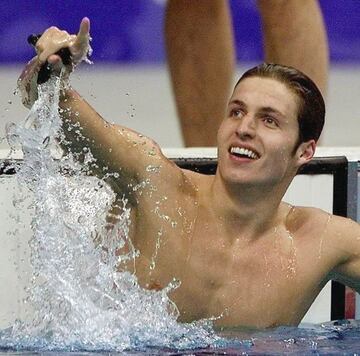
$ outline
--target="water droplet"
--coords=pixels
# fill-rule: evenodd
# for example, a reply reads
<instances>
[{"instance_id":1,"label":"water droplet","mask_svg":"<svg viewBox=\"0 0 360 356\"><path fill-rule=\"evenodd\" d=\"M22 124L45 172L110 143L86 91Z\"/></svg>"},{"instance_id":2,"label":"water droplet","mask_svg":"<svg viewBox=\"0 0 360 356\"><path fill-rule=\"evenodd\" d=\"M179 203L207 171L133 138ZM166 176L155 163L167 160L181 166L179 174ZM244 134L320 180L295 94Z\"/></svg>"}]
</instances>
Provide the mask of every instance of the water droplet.
<instances>
[{"instance_id":1,"label":"water droplet","mask_svg":"<svg viewBox=\"0 0 360 356\"><path fill-rule=\"evenodd\" d=\"M43 147L46 148L47 148L48 145L50 141L50 136L48 136L44 138L43 143Z\"/></svg>"},{"instance_id":2,"label":"water droplet","mask_svg":"<svg viewBox=\"0 0 360 356\"><path fill-rule=\"evenodd\" d=\"M149 164L146 168L146 171L149 172L155 173L159 173L160 169L160 166L150 165Z\"/></svg>"},{"instance_id":3,"label":"water droplet","mask_svg":"<svg viewBox=\"0 0 360 356\"><path fill-rule=\"evenodd\" d=\"M79 224L83 224L87 221L86 220L85 216L81 215L78 217L78 222Z\"/></svg>"}]
</instances>

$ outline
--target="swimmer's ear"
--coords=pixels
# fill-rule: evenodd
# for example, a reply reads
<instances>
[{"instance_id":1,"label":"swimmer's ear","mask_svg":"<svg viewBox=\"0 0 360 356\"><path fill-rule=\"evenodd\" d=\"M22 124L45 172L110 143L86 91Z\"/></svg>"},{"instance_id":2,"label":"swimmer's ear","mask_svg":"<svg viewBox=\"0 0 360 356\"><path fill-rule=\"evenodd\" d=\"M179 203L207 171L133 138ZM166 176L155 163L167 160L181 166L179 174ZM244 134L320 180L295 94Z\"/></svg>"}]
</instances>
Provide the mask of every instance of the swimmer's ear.
<instances>
[{"instance_id":1,"label":"swimmer's ear","mask_svg":"<svg viewBox=\"0 0 360 356\"><path fill-rule=\"evenodd\" d=\"M296 155L298 159L299 166L301 166L309 162L315 154L316 144L315 140L311 140L307 141L300 144L296 152Z\"/></svg>"}]
</instances>

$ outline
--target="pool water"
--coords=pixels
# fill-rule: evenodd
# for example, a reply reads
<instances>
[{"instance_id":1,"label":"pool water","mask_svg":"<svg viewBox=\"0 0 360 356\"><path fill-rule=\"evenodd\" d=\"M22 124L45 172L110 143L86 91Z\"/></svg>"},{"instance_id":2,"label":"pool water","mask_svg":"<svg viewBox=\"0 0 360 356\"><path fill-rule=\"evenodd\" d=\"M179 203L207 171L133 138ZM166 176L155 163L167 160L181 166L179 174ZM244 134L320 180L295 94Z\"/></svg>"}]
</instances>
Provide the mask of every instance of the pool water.
<instances>
[{"instance_id":1,"label":"pool water","mask_svg":"<svg viewBox=\"0 0 360 356\"><path fill-rule=\"evenodd\" d=\"M74 344L64 349L49 350L44 347L44 340L38 340L37 344L30 346L26 349L19 348L15 345L5 347L1 346L6 331L0 332L0 355L34 354L63 355L75 354L80 355L115 355L119 354L130 355L206 355L210 354L227 355L329 355L357 355L360 351L360 322L352 320L345 320L325 323L320 325L308 325L300 327L280 327L275 329L263 331L228 330L219 333L220 338L211 346L202 346L182 349L176 348L151 346L118 352L110 349L91 352Z\"/></svg>"}]
</instances>

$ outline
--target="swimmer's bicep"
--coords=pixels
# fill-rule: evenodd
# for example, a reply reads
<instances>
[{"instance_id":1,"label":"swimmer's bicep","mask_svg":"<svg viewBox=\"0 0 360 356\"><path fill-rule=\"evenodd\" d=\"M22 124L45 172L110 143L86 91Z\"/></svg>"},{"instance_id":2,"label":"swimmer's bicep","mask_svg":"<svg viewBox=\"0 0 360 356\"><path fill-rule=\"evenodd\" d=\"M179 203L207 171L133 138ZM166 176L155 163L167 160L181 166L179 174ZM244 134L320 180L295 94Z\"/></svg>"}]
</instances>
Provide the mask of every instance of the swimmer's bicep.
<instances>
[{"instance_id":1,"label":"swimmer's bicep","mask_svg":"<svg viewBox=\"0 0 360 356\"><path fill-rule=\"evenodd\" d=\"M359 293L360 293L360 260L353 260L337 267L333 273L331 277L331 279L341 283L355 290Z\"/></svg>"},{"instance_id":2,"label":"swimmer's bicep","mask_svg":"<svg viewBox=\"0 0 360 356\"><path fill-rule=\"evenodd\" d=\"M116 134L118 138L118 145L114 144L114 149L112 150L114 153L114 160L117 160L118 167L120 171L127 172L128 176L132 177L139 183L144 180L149 179L154 180L161 179L165 176L172 179L181 178L182 176L181 169L174 163L165 157L159 145L153 140L145 136L130 129L117 125L113 127L117 132Z\"/></svg>"},{"instance_id":3,"label":"swimmer's bicep","mask_svg":"<svg viewBox=\"0 0 360 356\"><path fill-rule=\"evenodd\" d=\"M105 119L98 113L75 90L69 90L65 92L60 104L64 133L67 139L71 144L71 150L82 155L84 148L89 149L96 161L93 167L93 173L98 176L106 175L108 172L117 173L128 180L137 180L141 179L149 165L163 165L164 158L158 145L151 139L135 131L125 127L111 123Z\"/></svg>"},{"instance_id":4,"label":"swimmer's bicep","mask_svg":"<svg viewBox=\"0 0 360 356\"><path fill-rule=\"evenodd\" d=\"M128 186L136 186L140 184L159 168L166 174L171 174L172 178L175 174L177 167L164 157L158 144L149 138L135 131L125 127L111 123L105 119L98 113L74 90L68 90L65 94L61 102L61 114L63 121L63 130L67 140L70 144L71 151L83 156L85 152L90 152L95 161L91 166L91 173L101 178L105 176L113 175L116 180L120 180L118 192L123 191ZM113 188L117 188L113 182L112 184Z\"/></svg>"},{"instance_id":5,"label":"swimmer's bicep","mask_svg":"<svg viewBox=\"0 0 360 356\"><path fill-rule=\"evenodd\" d=\"M103 141L102 148L96 154L98 168L93 173L100 178L107 176L105 180L111 187L118 197L127 199L130 206L135 207L146 197L151 197L153 192L165 192L174 191L180 187L184 178L182 171L176 164L164 156L158 144L152 140L130 129L116 125L111 125L107 128L113 132L107 133L107 139Z\"/></svg>"}]
</instances>

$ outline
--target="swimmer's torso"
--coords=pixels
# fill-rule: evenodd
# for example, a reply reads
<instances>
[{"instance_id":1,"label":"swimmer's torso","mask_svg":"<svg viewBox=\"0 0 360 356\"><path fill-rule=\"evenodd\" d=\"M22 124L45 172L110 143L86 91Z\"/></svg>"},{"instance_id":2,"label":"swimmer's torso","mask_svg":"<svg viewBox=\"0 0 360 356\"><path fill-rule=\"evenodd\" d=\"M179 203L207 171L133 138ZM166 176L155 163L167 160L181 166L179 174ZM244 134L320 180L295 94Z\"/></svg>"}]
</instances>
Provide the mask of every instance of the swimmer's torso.
<instances>
[{"instance_id":1,"label":"swimmer's torso","mask_svg":"<svg viewBox=\"0 0 360 356\"><path fill-rule=\"evenodd\" d=\"M179 320L185 322L212 317L218 318L216 325L233 326L268 327L278 325L295 325L299 323L307 310L328 279L328 275L334 266L339 263L336 248L332 248L329 226L329 215L317 209L293 208L286 204L281 204L279 224L255 239L243 235L240 226L237 234L229 230L227 222L220 221L213 216L207 207L206 188L211 177L204 177L204 182L190 179L174 194L167 193L166 183L156 190L141 193L143 197L138 207L133 212L135 222L131 228L132 241L141 254L135 261L135 271L141 286L151 289L163 289L175 278L182 284L170 293L170 297L176 304L180 313ZM128 269L134 269L132 263Z\"/></svg>"}]
</instances>

